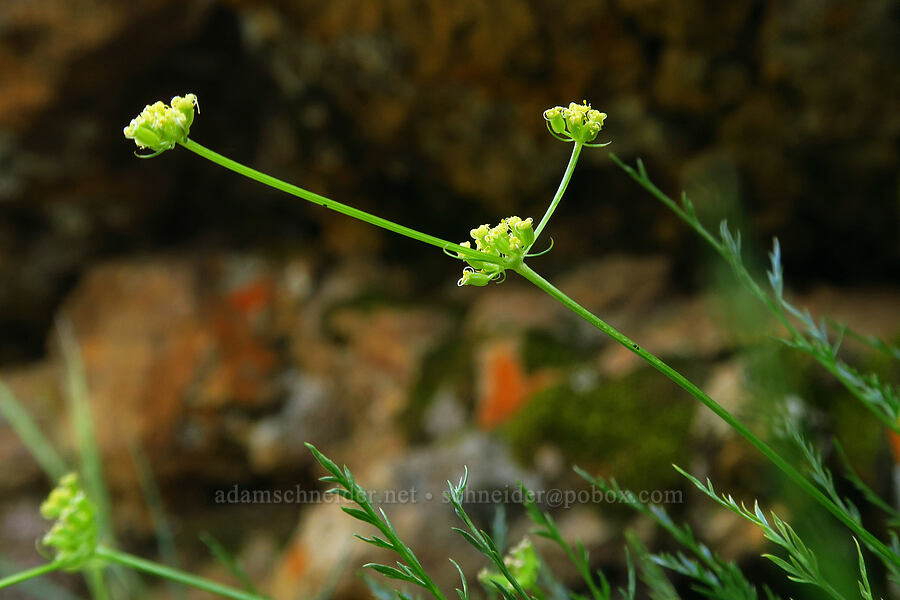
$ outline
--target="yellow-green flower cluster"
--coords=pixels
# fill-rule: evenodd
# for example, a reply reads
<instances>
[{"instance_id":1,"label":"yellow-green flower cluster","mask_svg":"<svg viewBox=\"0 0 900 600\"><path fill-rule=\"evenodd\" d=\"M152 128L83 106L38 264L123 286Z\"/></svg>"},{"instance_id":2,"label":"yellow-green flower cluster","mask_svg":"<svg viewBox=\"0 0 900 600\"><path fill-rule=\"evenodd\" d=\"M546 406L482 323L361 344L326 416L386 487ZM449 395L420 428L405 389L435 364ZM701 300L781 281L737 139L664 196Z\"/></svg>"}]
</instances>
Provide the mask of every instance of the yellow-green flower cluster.
<instances>
[{"instance_id":1,"label":"yellow-green flower cluster","mask_svg":"<svg viewBox=\"0 0 900 600\"><path fill-rule=\"evenodd\" d=\"M599 133L607 116L606 114L592 108L585 100L582 104L570 103L567 108L559 106L548 109L543 113L549 128L557 137L570 139L578 143L588 143L593 141Z\"/></svg>"},{"instance_id":2,"label":"yellow-green flower cluster","mask_svg":"<svg viewBox=\"0 0 900 600\"><path fill-rule=\"evenodd\" d=\"M522 219L516 215L502 220L495 228L485 224L471 230L470 235L475 241L475 249L498 258L521 260L535 239L532 218ZM458 282L459 286L467 285L482 286L503 276L504 268L499 264L465 258L461 255L457 255L470 265L464 268L462 276ZM460 245L471 249L471 243L467 241Z\"/></svg>"},{"instance_id":3,"label":"yellow-green flower cluster","mask_svg":"<svg viewBox=\"0 0 900 600\"><path fill-rule=\"evenodd\" d=\"M528 538L524 538L521 542L513 548L509 552L504 558L504 563L510 573L526 591L536 589L540 567L540 562L532 543ZM498 585L506 589L510 592L514 592L514 588L507 578L498 571L485 568L478 574L479 581L489 589L493 589L493 586Z\"/></svg>"},{"instance_id":4,"label":"yellow-green flower cluster","mask_svg":"<svg viewBox=\"0 0 900 600\"><path fill-rule=\"evenodd\" d=\"M76 474L71 473L64 476L40 507L40 512L44 518L57 520L42 540L43 545L55 549L56 560L63 564L66 570L78 570L94 555L97 544L98 531L95 508L82 489Z\"/></svg>"},{"instance_id":5,"label":"yellow-green flower cluster","mask_svg":"<svg viewBox=\"0 0 900 600\"><path fill-rule=\"evenodd\" d=\"M199 109L196 95L190 93L183 96L177 96L172 98L170 106L158 100L155 104L145 106L144 110L124 128L124 134L126 138L133 139L138 147L154 150L154 155L172 148L178 143L183 142L187 139L194 116L195 109Z\"/></svg>"}]
</instances>

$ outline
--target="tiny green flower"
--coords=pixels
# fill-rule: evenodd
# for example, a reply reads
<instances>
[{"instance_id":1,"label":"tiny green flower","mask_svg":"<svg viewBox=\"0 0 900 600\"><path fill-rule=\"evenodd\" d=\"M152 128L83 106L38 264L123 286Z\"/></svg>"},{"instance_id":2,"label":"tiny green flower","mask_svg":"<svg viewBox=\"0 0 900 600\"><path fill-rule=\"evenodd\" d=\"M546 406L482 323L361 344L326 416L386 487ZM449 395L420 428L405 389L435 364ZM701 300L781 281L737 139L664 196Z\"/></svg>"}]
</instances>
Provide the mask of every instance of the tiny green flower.
<instances>
[{"instance_id":1,"label":"tiny green flower","mask_svg":"<svg viewBox=\"0 0 900 600\"><path fill-rule=\"evenodd\" d=\"M63 569L71 571L79 570L94 555L97 546L98 530L96 519L96 509L81 487L76 474L70 473L61 478L59 484L48 496L41 506L40 511L44 518L57 520L42 540L43 545L56 551L56 560L63 565Z\"/></svg>"},{"instance_id":2,"label":"tiny green flower","mask_svg":"<svg viewBox=\"0 0 900 600\"><path fill-rule=\"evenodd\" d=\"M544 117L551 132L556 137L564 141L571 141L592 146L604 146L608 144L591 144L599 133L607 116L606 114L591 108L590 104L585 101L581 104L571 102L568 107L557 106L544 111Z\"/></svg>"},{"instance_id":3,"label":"tiny green flower","mask_svg":"<svg viewBox=\"0 0 900 600\"><path fill-rule=\"evenodd\" d=\"M562 107L555 107L547 110L544 113L544 117L548 122L553 132L561 135L565 134L566 126L565 117L563 116Z\"/></svg>"},{"instance_id":4,"label":"tiny green flower","mask_svg":"<svg viewBox=\"0 0 900 600\"><path fill-rule=\"evenodd\" d=\"M485 236L489 234L491 229L489 224L484 224L476 228L471 230L470 233L471 237L477 241L476 249L482 250L480 246L484 246L484 240Z\"/></svg>"},{"instance_id":5,"label":"tiny green flower","mask_svg":"<svg viewBox=\"0 0 900 600\"><path fill-rule=\"evenodd\" d=\"M520 220L514 224L511 224L510 227L521 241L525 248L529 248L534 241L535 237L533 227L533 221L530 217L524 220Z\"/></svg>"},{"instance_id":6,"label":"tiny green flower","mask_svg":"<svg viewBox=\"0 0 900 600\"><path fill-rule=\"evenodd\" d=\"M468 285L481 287L487 285L495 276L482 271L477 271L472 267L464 267L462 276L459 280L457 285L461 287Z\"/></svg>"},{"instance_id":7,"label":"tiny green flower","mask_svg":"<svg viewBox=\"0 0 900 600\"><path fill-rule=\"evenodd\" d=\"M171 106L159 101L151 105L145 106L144 110L125 127L123 131L126 138L134 140L138 148L154 150L152 154L138 156L147 157L155 156L164 151L172 148L178 143L184 142L188 138L190 127L193 123L195 109L199 111L197 96L189 93L182 97L178 96L171 99Z\"/></svg>"}]
</instances>

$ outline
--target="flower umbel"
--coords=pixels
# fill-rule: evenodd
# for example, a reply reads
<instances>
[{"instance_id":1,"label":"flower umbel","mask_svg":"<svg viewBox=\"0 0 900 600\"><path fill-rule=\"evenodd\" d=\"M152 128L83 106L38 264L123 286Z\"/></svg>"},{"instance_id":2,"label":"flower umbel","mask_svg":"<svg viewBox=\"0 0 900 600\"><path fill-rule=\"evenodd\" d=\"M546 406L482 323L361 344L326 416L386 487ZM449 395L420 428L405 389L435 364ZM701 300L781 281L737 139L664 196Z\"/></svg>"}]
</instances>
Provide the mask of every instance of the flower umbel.
<instances>
[{"instance_id":1,"label":"flower umbel","mask_svg":"<svg viewBox=\"0 0 900 600\"><path fill-rule=\"evenodd\" d=\"M151 155L137 155L149 158L171 148L187 139L194 116L195 108L199 112L197 97L190 93L182 97L178 96L172 98L171 105L167 105L161 101L145 106L144 110L124 128L124 134L126 138L134 140L137 146L142 149L147 148L154 151Z\"/></svg>"},{"instance_id":2,"label":"flower umbel","mask_svg":"<svg viewBox=\"0 0 900 600\"><path fill-rule=\"evenodd\" d=\"M593 147L607 146L609 142L601 144L590 144L598 135L607 116L606 114L591 108L586 100L582 104L570 103L567 108L560 106L547 109L544 113L548 128L555 137L563 141L572 141Z\"/></svg>"},{"instance_id":3,"label":"flower umbel","mask_svg":"<svg viewBox=\"0 0 900 600\"><path fill-rule=\"evenodd\" d=\"M495 228L485 224L471 230L470 235L476 241L475 249L499 258L520 262L535 238L531 217L523 220L515 215L502 220ZM459 286L469 285L478 286L485 286L491 281L502 281L505 276L505 270L502 265L464 258L461 254L457 254L458 258L465 260L469 266L464 268L462 276L458 282ZM460 244L467 248L471 248L471 242L466 241Z\"/></svg>"},{"instance_id":4,"label":"flower umbel","mask_svg":"<svg viewBox=\"0 0 900 600\"><path fill-rule=\"evenodd\" d=\"M531 541L527 538L523 538L521 542L511 549L503 561L510 574L518 581L525 590L533 590L537 586L540 562ZM493 592L496 585L513 593L514 588L505 575L494 569L484 568L478 575L479 581Z\"/></svg>"},{"instance_id":5,"label":"flower umbel","mask_svg":"<svg viewBox=\"0 0 900 600\"><path fill-rule=\"evenodd\" d=\"M56 561L62 563L64 570L78 571L94 554L97 546L98 530L96 519L96 509L83 490L75 473L69 473L62 478L58 485L41 505L40 512L44 518L57 520L41 541L44 546L54 549L56 554Z\"/></svg>"}]
</instances>

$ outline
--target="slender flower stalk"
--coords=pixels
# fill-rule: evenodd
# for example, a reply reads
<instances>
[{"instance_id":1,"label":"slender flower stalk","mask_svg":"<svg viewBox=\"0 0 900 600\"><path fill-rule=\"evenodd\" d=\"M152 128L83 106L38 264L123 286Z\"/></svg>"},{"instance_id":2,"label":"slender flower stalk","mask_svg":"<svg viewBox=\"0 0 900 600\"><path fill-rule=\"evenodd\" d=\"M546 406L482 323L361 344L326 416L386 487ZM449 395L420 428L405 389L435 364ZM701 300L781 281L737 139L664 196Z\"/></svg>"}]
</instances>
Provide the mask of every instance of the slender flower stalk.
<instances>
[{"instance_id":1,"label":"slender flower stalk","mask_svg":"<svg viewBox=\"0 0 900 600\"><path fill-rule=\"evenodd\" d=\"M66 564L61 561L54 561L23 571L19 572L1 579L0 580L0 589L2 589L54 571L62 569Z\"/></svg>"},{"instance_id":2,"label":"slender flower stalk","mask_svg":"<svg viewBox=\"0 0 900 600\"><path fill-rule=\"evenodd\" d=\"M540 234L546 226L563 196L571 179L582 149L584 145L583 143L575 142L572 151L569 162L556 192L547 210L535 230L534 237L536 241Z\"/></svg>"},{"instance_id":3,"label":"slender flower stalk","mask_svg":"<svg viewBox=\"0 0 900 600\"><path fill-rule=\"evenodd\" d=\"M243 591L200 577L125 553L101 546L96 549L95 557L112 564L116 564L127 567L192 587L235 600L266 600L263 596Z\"/></svg>"},{"instance_id":4,"label":"slender flower stalk","mask_svg":"<svg viewBox=\"0 0 900 600\"><path fill-rule=\"evenodd\" d=\"M106 565L117 564L155 575L159 577L236 600L266 600L261 596L234 588L144 559L98 544L98 529L95 505L82 488L78 475L70 472L61 478L57 487L53 489L41 506L41 515L56 522L42 540L43 545L55 553L55 561L0 579L0 589L58 570L96 573ZM104 595L104 586L98 586L97 593Z\"/></svg>"},{"instance_id":5,"label":"slender flower stalk","mask_svg":"<svg viewBox=\"0 0 900 600\"><path fill-rule=\"evenodd\" d=\"M180 144L185 148L210 161L244 176L284 192L387 230L445 250L455 251L464 257L490 263L505 265L499 258L413 229L361 210L333 200L253 169L215 152L186 137Z\"/></svg>"}]
</instances>

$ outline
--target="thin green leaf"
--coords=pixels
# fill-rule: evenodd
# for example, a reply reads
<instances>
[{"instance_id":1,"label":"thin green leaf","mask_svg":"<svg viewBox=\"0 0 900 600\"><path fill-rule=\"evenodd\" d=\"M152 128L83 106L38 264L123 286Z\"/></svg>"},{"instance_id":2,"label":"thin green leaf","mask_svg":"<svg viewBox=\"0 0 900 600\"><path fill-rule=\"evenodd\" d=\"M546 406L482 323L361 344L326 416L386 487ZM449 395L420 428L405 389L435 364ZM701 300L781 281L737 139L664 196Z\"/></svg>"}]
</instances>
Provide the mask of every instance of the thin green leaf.
<instances>
[{"instance_id":1,"label":"thin green leaf","mask_svg":"<svg viewBox=\"0 0 900 600\"><path fill-rule=\"evenodd\" d=\"M61 456L57 453L51 442L44 435L38 426L12 392L7 386L0 382L0 414L9 424L40 466L54 486L69 470Z\"/></svg>"}]
</instances>

